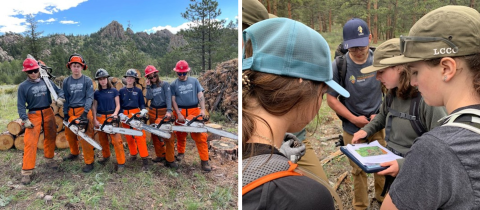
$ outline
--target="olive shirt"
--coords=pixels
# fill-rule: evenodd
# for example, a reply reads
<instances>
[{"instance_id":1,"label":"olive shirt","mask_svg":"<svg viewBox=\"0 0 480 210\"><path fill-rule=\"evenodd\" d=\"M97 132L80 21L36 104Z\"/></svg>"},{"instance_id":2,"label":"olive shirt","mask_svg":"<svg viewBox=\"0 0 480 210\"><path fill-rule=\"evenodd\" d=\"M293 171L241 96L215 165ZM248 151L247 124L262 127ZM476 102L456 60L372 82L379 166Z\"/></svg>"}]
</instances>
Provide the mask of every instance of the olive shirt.
<instances>
[{"instance_id":1,"label":"olive shirt","mask_svg":"<svg viewBox=\"0 0 480 210\"><path fill-rule=\"evenodd\" d=\"M405 155L410 149L414 141L418 136L412 126L410 121L406 119L398 117L393 117L390 131L387 143L387 145L396 151ZM433 107L426 104L422 98L419 105L419 116L420 121L425 127L427 131L431 130L439 125L438 120L447 115L446 111L444 107ZM380 111L373 120L361 129L367 132L367 136L370 136L386 127L389 117L392 114L388 112L388 108L386 104L386 100L384 100L381 106ZM393 97L393 101L391 103L391 108L399 112L406 113L410 112L411 99L404 100L398 97ZM400 170L405 160L406 159L398 159L399 168Z\"/></svg>"}]
</instances>

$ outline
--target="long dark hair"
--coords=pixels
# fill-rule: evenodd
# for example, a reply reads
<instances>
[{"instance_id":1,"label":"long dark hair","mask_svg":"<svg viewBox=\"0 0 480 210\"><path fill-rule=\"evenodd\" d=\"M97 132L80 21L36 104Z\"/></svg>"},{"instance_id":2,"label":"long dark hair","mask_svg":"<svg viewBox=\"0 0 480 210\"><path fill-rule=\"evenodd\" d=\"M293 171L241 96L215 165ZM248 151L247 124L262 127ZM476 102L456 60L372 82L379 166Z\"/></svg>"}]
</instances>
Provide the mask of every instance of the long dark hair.
<instances>
[{"instance_id":1,"label":"long dark hair","mask_svg":"<svg viewBox=\"0 0 480 210\"><path fill-rule=\"evenodd\" d=\"M106 83L107 87L106 90L107 88L107 90L112 88L112 86L113 86L108 78L106 78L107 80L107 85ZM103 89L99 82L99 80L97 80L97 84L99 85L97 85L99 90L102 90ZM98 78L101 79L103 78Z\"/></svg>"}]
</instances>

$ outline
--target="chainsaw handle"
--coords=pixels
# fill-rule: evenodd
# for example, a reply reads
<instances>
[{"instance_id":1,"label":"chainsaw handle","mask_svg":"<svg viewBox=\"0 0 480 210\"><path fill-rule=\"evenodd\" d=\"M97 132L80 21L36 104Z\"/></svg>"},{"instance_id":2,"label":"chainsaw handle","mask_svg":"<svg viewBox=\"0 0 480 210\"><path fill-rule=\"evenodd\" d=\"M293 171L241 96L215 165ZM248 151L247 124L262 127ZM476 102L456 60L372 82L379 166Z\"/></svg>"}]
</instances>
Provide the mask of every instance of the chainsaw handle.
<instances>
[{"instance_id":1,"label":"chainsaw handle","mask_svg":"<svg viewBox=\"0 0 480 210\"><path fill-rule=\"evenodd\" d=\"M129 124L130 121L134 119L136 120L143 121L145 124L148 119L148 115L145 115L145 117L140 117L141 113L140 112L136 112L138 113L133 114L131 118L129 118L126 122L126 124Z\"/></svg>"},{"instance_id":2,"label":"chainsaw handle","mask_svg":"<svg viewBox=\"0 0 480 210\"><path fill-rule=\"evenodd\" d=\"M107 117L103 123L100 128L100 130L103 130L104 126L109 125L113 125L114 127L118 127L116 126L115 126L115 122L118 126L119 125L120 119L117 117L116 119L113 115L108 117Z\"/></svg>"},{"instance_id":3,"label":"chainsaw handle","mask_svg":"<svg viewBox=\"0 0 480 210\"><path fill-rule=\"evenodd\" d=\"M166 116L164 116L160 122L156 127L156 128L160 128L162 124L169 123L174 123L176 120L175 116L172 115L169 120L168 120Z\"/></svg>"},{"instance_id":4,"label":"chainsaw handle","mask_svg":"<svg viewBox=\"0 0 480 210\"><path fill-rule=\"evenodd\" d=\"M209 120L209 115L204 115L206 116L200 115L198 115L195 117L187 123L187 126L189 126L194 122L196 121L201 122L205 122ZM201 117L203 119L198 119Z\"/></svg>"}]
</instances>

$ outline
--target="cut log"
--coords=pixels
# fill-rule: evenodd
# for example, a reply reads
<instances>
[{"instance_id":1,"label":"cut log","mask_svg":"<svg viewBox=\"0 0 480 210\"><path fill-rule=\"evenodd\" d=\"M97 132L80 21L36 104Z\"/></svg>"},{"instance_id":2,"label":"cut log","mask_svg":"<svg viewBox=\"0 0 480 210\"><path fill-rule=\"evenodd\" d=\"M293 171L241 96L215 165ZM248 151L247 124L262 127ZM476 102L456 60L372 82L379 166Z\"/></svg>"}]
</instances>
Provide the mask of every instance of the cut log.
<instances>
[{"instance_id":1,"label":"cut log","mask_svg":"<svg viewBox=\"0 0 480 210\"><path fill-rule=\"evenodd\" d=\"M119 78L113 77L109 77L109 79L112 84L113 85L117 83L118 79Z\"/></svg>"},{"instance_id":2,"label":"cut log","mask_svg":"<svg viewBox=\"0 0 480 210\"><path fill-rule=\"evenodd\" d=\"M147 91L146 87L145 89L142 90L143 96L146 97Z\"/></svg>"},{"instance_id":3,"label":"cut log","mask_svg":"<svg viewBox=\"0 0 480 210\"><path fill-rule=\"evenodd\" d=\"M20 134L22 135L18 135L15 139L15 140L14 144L16 149L21 150L23 151L24 149L24 134Z\"/></svg>"},{"instance_id":4,"label":"cut log","mask_svg":"<svg viewBox=\"0 0 480 210\"><path fill-rule=\"evenodd\" d=\"M337 151L331 154L319 162L323 165L322 166L334 158L338 156L343 155L343 153L339 150L337 150Z\"/></svg>"},{"instance_id":5,"label":"cut log","mask_svg":"<svg viewBox=\"0 0 480 210\"><path fill-rule=\"evenodd\" d=\"M59 116L60 115L55 115L55 120L57 127L56 133L57 131L57 133L61 131L62 129L63 131L64 126L63 121L63 117Z\"/></svg>"},{"instance_id":6,"label":"cut log","mask_svg":"<svg viewBox=\"0 0 480 210\"><path fill-rule=\"evenodd\" d=\"M337 181L334 187L335 192L336 191L342 182L347 176L348 174L348 172L344 172L344 173L340 175L337 179Z\"/></svg>"},{"instance_id":7,"label":"cut log","mask_svg":"<svg viewBox=\"0 0 480 210\"><path fill-rule=\"evenodd\" d=\"M208 136L207 141L216 140L220 140L221 138L221 136L219 135L208 132L207 134ZM209 124L205 124L205 126L211 127L217 129L222 130L222 126L218 124L210 123Z\"/></svg>"},{"instance_id":8,"label":"cut log","mask_svg":"<svg viewBox=\"0 0 480 210\"><path fill-rule=\"evenodd\" d=\"M57 134L55 144L57 148L62 149L69 148L69 145L65 135L65 133L66 132L62 131L58 133Z\"/></svg>"},{"instance_id":9,"label":"cut log","mask_svg":"<svg viewBox=\"0 0 480 210\"><path fill-rule=\"evenodd\" d=\"M0 135L0 150L7 150L13 147L14 143L14 136L10 133L7 131L6 131L1 134Z\"/></svg>"},{"instance_id":10,"label":"cut log","mask_svg":"<svg viewBox=\"0 0 480 210\"><path fill-rule=\"evenodd\" d=\"M116 82L115 87L118 91L119 90L124 87L123 83L121 82Z\"/></svg>"},{"instance_id":11,"label":"cut log","mask_svg":"<svg viewBox=\"0 0 480 210\"><path fill-rule=\"evenodd\" d=\"M17 119L15 120L10 122L7 126L7 130L13 135L18 135L24 132L25 128L23 125L23 124L21 119Z\"/></svg>"},{"instance_id":12,"label":"cut log","mask_svg":"<svg viewBox=\"0 0 480 210\"><path fill-rule=\"evenodd\" d=\"M141 71L137 69L134 70L137 72L137 77L140 78L142 77Z\"/></svg>"},{"instance_id":13,"label":"cut log","mask_svg":"<svg viewBox=\"0 0 480 210\"><path fill-rule=\"evenodd\" d=\"M139 80L139 84L140 84L144 87L146 87L145 82L145 77L140 77Z\"/></svg>"},{"instance_id":14,"label":"cut log","mask_svg":"<svg viewBox=\"0 0 480 210\"><path fill-rule=\"evenodd\" d=\"M140 84L136 84L135 86L141 90L143 90L143 86Z\"/></svg>"},{"instance_id":15,"label":"cut log","mask_svg":"<svg viewBox=\"0 0 480 210\"><path fill-rule=\"evenodd\" d=\"M61 107L61 110L60 108L58 114L63 120L64 116L63 107Z\"/></svg>"},{"instance_id":16,"label":"cut log","mask_svg":"<svg viewBox=\"0 0 480 210\"><path fill-rule=\"evenodd\" d=\"M96 89L97 91L97 82L92 78L91 78L93 85L94 92Z\"/></svg>"},{"instance_id":17,"label":"cut log","mask_svg":"<svg viewBox=\"0 0 480 210\"><path fill-rule=\"evenodd\" d=\"M44 134L43 132L41 133L40 133L37 145L37 149L39 149L43 150L44 148L44 137L45 139Z\"/></svg>"},{"instance_id":18,"label":"cut log","mask_svg":"<svg viewBox=\"0 0 480 210\"><path fill-rule=\"evenodd\" d=\"M59 109L59 108L56 104L55 102L54 102L50 105L53 111L54 115L58 113Z\"/></svg>"}]
</instances>

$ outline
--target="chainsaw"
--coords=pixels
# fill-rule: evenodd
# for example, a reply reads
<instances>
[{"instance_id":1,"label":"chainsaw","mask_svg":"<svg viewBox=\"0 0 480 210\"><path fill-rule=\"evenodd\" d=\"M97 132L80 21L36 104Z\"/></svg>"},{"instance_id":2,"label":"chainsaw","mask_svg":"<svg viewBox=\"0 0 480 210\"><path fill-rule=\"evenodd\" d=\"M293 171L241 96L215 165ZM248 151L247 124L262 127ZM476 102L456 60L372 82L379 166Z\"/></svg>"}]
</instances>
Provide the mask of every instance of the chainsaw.
<instances>
[{"instance_id":1,"label":"chainsaw","mask_svg":"<svg viewBox=\"0 0 480 210\"><path fill-rule=\"evenodd\" d=\"M159 136L163 138L169 139L171 136L171 134L167 132L160 130L159 129L145 124L148 118L147 116L142 117L140 116L140 112L136 113L130 118L122 122L130 126L139 130L144 130L153 134Z\"/></svg>"},{"instance_id":2,"label":"chainsaw","mask_svg":"<svg viewBox=\"0 0 480 210\"><path fill-rule=\"evenodd\" d=\"M184 126L175 126L170 123L175 122L175 118L172 117L172 119L165 121L166 117L163 118L158 125L153 124L152 126L155 126L156 128L172 133L170 132L176 131L183 132L204 133L208 132L229 138L237 140L238 136L228 132L221 130L216 129L205 125L204 122L205 122L209 120L209 115L205 116L199 115L190 120L185 120L185 123L179 123L177 120L177 123L182 125Z\"/></svg>"},{"instance_id":3,"label":"chainsaw","mask_svg":"<svg viewBox=\"0 0 480 210\"><path fill-rule=\"evenodd\" d=\"M40 70L39 68L40 76L44 81L51 95L55 101L58 99L58 96L52 85L50 81L50 78L55 78L52 74L51 76L52 69L53 68L51 68L39 63L39 66L41 67ZM32 55L28 54L27 57L28 58L34 59L36 62L36 60Z\"/></svg>"},{"instance_id":4,"label":"chainsaw","mask_svg":"<svg viewBox=\"0 0 480 210\"><path fill-rule=\"evenodd\" d=\"M69 128L73 133L82 138L91 145L97 149L102 150L102 148L98 143L88 136L85 133L86 130L88 125L88 119L84 120L78 119L79 118L72 120L69 124L67 121L63 121L63 124Z\"/></svg>"},{"instance_id":5,"label":"chainsaw","mask_svg":"<svg viewBox=\"0 0 480 210\"><path fill-rule=\"evenodd\" d=\"M120 119L118 118L114 118L114 116L110 116L109 118L108 116L98 130L98 128L94 128L94 130L104 132L110 134L115 134L117 133L126 135L137 136L141 136L144 134L140 131L131 129L121 128L119 127L120 121Z\"/></svg>"}]
</instances>

